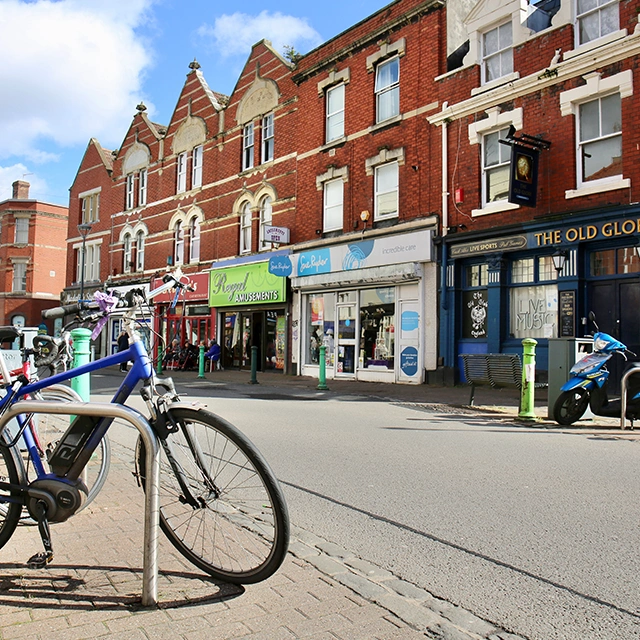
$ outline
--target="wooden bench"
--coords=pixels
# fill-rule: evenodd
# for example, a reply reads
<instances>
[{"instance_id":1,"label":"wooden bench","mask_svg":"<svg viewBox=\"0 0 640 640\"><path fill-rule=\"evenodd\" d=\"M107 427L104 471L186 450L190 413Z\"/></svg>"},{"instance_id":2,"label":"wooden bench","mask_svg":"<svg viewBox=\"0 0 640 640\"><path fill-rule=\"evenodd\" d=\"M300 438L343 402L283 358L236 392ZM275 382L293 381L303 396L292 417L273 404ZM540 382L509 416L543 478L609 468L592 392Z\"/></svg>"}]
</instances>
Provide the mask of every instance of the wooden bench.
<instances>
[{"instance_id":1,"label":"wooden bench","mask_svg":"<svg viewBox=\"0 0 640 640\"><path fill-rule=\"evenodd\" d=\"M477 354L460 354L463 361L463 369L466 380L471 386L470 405L474 405L475 385L489 385L493 388L500 387L507 387L522 388L522 367L519 355L515 354ZM536 383L535 387L545 387L546 383Z\"/></svg>"}]
</instances>

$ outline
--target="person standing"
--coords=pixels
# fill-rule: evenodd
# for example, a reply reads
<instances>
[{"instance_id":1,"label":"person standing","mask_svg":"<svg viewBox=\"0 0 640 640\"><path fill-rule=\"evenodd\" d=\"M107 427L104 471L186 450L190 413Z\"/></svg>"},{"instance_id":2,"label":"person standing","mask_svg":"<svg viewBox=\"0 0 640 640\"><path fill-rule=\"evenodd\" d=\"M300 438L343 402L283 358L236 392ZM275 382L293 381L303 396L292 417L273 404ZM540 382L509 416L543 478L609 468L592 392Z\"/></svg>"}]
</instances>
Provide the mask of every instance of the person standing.
<instances>
[{"instance_id":1,"label":"person standing","mask_svg":"<svg viewBox=\"0 0 640 640\"><path fill-rule=\"evenodd\" d=\"M126 351L129 347L129 341L127 333L123 329L120 333L117 338L118 352ZM124 372L128 372L128 361L120 363L120 371Z\"/></svg>"}]
</instances>

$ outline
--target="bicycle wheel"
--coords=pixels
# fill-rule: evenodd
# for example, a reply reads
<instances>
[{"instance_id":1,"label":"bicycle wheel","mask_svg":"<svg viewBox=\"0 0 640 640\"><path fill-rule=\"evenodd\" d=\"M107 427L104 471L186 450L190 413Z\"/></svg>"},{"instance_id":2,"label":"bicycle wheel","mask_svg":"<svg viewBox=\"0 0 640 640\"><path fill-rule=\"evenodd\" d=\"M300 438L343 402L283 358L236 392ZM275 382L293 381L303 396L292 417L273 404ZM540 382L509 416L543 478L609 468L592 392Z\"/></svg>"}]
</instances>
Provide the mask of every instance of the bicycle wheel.
<instances>
[{"instance_id":1,"label":"bicycle wheel","mask_svg":"<svg viewBox=\"0 0 640 640\"><path fill-rule=\"evenodd\" d=\"M0 548L6 544L13 534L20 519L22 509L22 505L17 503L8 501L8 497L19 498L19 492L0 489ZM18 485L24 485L24 474L21 461L15 447L7 448L4 433L0 438L0 481Z\"/></svg>"},{"instance_id":2,"label":"bicycle wheel","mask_svg":"<svg viewBox=\"0 0 640 640\"><path fill-rule=\"evenodd\" d=\"M215 578L231 583L246 584L258 582L271 576L281 565L286 555L289 538L289 517L284 497L277 480L263 457L249 440L231 424L207 411L184 408L171 409L171 414L180 426L179 432L170 435L162 449L159 494L161 528L171 542L190 562ZM198 505L189 504L167 454L167 450L181 471L183 482ZM137 462L144 488L145 460L144 444L139 438Z\"/></svg>"},{"instance_id":3,"label":"bicycle wheel","mask_svg":"<svg viewBox=\"0 0 640 640\"><path fill-rule=\"evenodd\" d=\"M87 486L88 492L87 498L82 508L86 507L97 495L106 481L110 465L111 451L108 435L105 435L100 444L93 454L83 473L82 478ZM48 457L54 450L59 440L66 431L70 424L70 416L62 414L35 414L33 418L39 443L45 455L44 460L45 467L49 472ZM58 386L41 390L35 399L56 402L83 401L71 388Z\"/></svg>"}]
</instances>

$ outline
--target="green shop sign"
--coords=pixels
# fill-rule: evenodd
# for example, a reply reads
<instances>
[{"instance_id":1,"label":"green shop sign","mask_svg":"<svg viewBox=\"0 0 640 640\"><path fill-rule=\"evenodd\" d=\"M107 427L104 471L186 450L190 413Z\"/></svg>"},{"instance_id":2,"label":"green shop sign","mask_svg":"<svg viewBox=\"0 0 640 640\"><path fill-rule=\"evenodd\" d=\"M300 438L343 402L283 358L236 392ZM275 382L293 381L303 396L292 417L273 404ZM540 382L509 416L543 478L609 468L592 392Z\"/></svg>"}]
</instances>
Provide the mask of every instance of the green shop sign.
<instances>
[{"instance_id":1,"label":"green shop sign","mask_svg":"<svg viewBox=\"0 0 640 640\"><path fill-rule=\"evenodd\" d=\"M209 307L222 307L243 305L266 304L285 302L286 296L286 278L270 274L268 268L268 262L261 262L210 271L209 302Z\"/></svg>"}]
</instances>

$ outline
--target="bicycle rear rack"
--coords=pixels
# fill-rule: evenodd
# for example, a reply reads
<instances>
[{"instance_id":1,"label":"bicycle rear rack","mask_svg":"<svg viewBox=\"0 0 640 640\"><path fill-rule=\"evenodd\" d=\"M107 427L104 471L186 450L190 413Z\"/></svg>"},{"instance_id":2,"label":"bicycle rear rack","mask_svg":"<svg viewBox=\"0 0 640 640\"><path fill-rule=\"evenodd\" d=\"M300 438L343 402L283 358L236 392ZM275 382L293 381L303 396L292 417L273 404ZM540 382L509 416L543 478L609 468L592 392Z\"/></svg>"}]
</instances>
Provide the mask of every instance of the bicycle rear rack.
<instances>
[{"instance_id":1,"label":"bicycle rear rack","mask_svg":"<svg viewBox=\"0 0 640 640\"><path fill-rule=\"evenodd\" d=\"M0 434L11 419L19 414L42 413L69 415L99 415L112 418L118 418L130 423L139 431L146 448L146 479L143 563L142 602L143 607L157 605L158 557L157 551L159 534L159 475L160 461L158 441L146 418L139 412L127 406L105 403L58 402L23 400L11 406L0 419Z\"/></svg>"}]
</instances>

